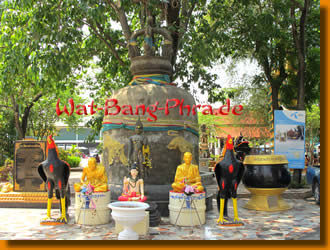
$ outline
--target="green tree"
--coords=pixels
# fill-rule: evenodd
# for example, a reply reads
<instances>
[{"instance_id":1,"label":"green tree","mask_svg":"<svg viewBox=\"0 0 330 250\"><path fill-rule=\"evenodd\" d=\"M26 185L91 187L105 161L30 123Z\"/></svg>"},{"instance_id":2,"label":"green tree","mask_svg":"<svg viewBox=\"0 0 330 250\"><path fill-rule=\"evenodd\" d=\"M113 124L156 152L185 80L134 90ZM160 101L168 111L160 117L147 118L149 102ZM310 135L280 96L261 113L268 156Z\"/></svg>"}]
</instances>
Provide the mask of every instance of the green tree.
<instances>
[{"instance_id":1,"label":"green tree","mask_svg":"<svg viewBox=\"0 0 330 250\"><path fill-rule=\"evenodd\" d=\"M80 31L62 26L57 21L57 26L50 26L45 18L39 16L39 11L36 5L32 8L28 6L23 7L16 1L2 1L0 4L1 27L0 40L0 84L1 90L0 94L3 101L3 105L12 110L13 117L18 139L23 139L28 131L28 123L32 108L40 101L42 97L47 98L54 94L56 95L67 88L74 89L80 76L81 63L79 51L82 42L76 34ZM48 9L47 13L44 14L56 21L51 9ZM70 43L65 43L68 39Z\"/></svg>"},{"instance_id":2,"label":"green tree","mask_svg":"<svg viewBox=\"0 0 330 250\"><path fill-rule=\"evenodd\" d=\"M320 142L320 106L316 104L315 104L309 109L307 109L306 113L306 117L305 138L307 147L305 151L309 152L310 160L310 165L313 161L314 152L313 154L313 152L315 143Z\"/></svg>"},{"instance_id":3,"label":"green tree","mask_svg":"<svg viewBox=\"0 0 330 250\"><path fill-rule=\"evenodd\" d=\"M319 22L319 1L294 1L296 0L277 1L233 1L211 1L209 8L210 24L212 39L219 41L215 46L214 51L224 58L228 56L235 58L254 58L263 70L263 74L259 77L265 82L268 82L272 88L272 105L274 110L279 109L279 95L281 91L288 90L292 92L292 86L294 86L294 95L290 94L285 95L291 97L290 101L294 98L298 98L298 105L296 108L302 109L301 103L305 101L305 87L307 74L311 68L315 69L311 60L306 60L306 55L310 55L310 59L317 56L319 29L316 27ZM319 81L310 81L308 84L312 87L319 85ZM306 46L306 40L314 40L310 46ZM285 88L283 84L289 84L291 88ZM319 69L312 73L319 75ZM200 38L202 38L202 29L200 29ZM309 68L305 69L306 61ZM317 79L317 76L313 76L312 79ZM196 43L201 40L197 38ZM205 32L210 32L207 28Z\"/></svg>"},{"instance_id":4,"label":"green tree","mask_svg":"<svg viewBox=\"0 0 330 250\"><path fill-rule=\"evenodd\" d=\"M268 88L264 80L258 75L248 75L246 74L239 76L236 68L235 70L230 69L231 73L231 83L229 87L223 88L217 92L213 92L215 96L221 96L226 99L229 98L232 105L239 104L243 106L243 112L238 116L233 116L233 120L234 119L238 120L247 118L251 116L257 120L261 124L270 126L269 112L271 108L269 104L270 99L267 96ZM229 68L233 67L229 64Z\"/></svg>"},{"instance_id":5,"label":"green tree","mask_svg":"<svg viewBox=\"0 0 330 250\"><path fill-rule=\"evenodd\" d=\"M290 12L291 20L291 27L293 39L295 47L295 51L298 59L297 76L297 87L298 91L297 100L297 109L301 110L305 110L305 89L306 67L307 48L306 41L306 37L307 27L308 21L312 21L307 19L310 15L311 10L313 3L319 14L319 7L320 3L316 0L307 0L301 1L291 0ZM319 47L319 43L315 46ZM320 17L317 21L319 22Z\"/></svg>"},{"instance_id":6,"label":"green tree","mask_svg":"<svg viewBox=\"0 0 330 250\"><path fill-rule=\"evenodd\" d=\"M208 142L213 143L213 142L217 142L216 135L217 137L217 132L221 131L221 122L218 118L217 116L211 115L203 115L202 112L198 112L198 119L199 131L201 134L201 127L204 123L205 124L207 129L208 135Z\"/></svg>"},{"instance_id":7,"label":"green tree","mask_svg":"<svg viewBox=\"0 0 330 250\"><path fill-rule=\"evenodd\" d=\"M130 59L135 55L139 55L142 51L127 46L134 31L146 27L147 21L145 17L151 15L153 24L160 27L165 27L170 30L173 41L172 46L173 54L171 61L175 73L172 80L181 79L185 88L189 88L188 82L192 81L199 82L199 87L205 91L217 87L215 81L215 75L207 71L206 67L212 66L213 54L203 53L206 43L196 44L195 49L189 45L189 41L194 38L197 31L195 27L206 24L204 17L207 12L207 1L194 0L190 1L167 0L161 1L152 0L148 1L128 1L94 0L75 1L71 0L56 1L22 0L14 7L18 9L27 10L33 13L33 24L38 27L39 34L44 34L43 42L56 42L61 45L61 50L70 51L72 55L83 54L79 58L79 63L89 63L94 56L94 66L98 69L93 79L89 79L86 84L95 96L110 96L113 90L127 85L132 77L129 71ZM154 42L156 46L160 45L161 37L154 36ZM65 74L71 69L73 65L65 65ZM72 42L81 46L73 46ZM42 23L46 27L39 27ZM143 42L137 41L142 46Z\"/></svg>"},{"instance_id":8,"label":"green tree","mask_svg":"<svg viewBox=\"0 0 330 250\"><path fill-rule=\"evenodd\" d=\"M14 151L14 142L16 138L16 133L15 129L12 124L14 123L13 118L12 111L9 109L4 105L0 105L0 165L1 167L7 158L13 159Z\"/></svg>"},{"instance_id":9,"label":"green tree","mask_svg":"<svg viewBox=\"0 0 330 250\"><path fill-rule=\"evenodd\" d=\"M158 27L165 27L171 32L173 55L171 59L171 63L175 72L171 80L180 80L184 88L188 89L191 81L197 82L203 92L219 87L215 82L216 76L206 69L215 61L214 53L204 53L204 49L209 45L204 42L190 47L190 40L196 38L197 26L206 26L207 22L204 18L207 12L207 1L189 0L140 1L86 0L79 1L69 0L58 1L23 0L13 2L4 0L1 4L2 26L9 30L4 33L0 46L8 56L18 54L3 67L10 69L10 73L19 72L28 67L30 78L23 77L19 81L9 76L5 79L0 80L3 85L9 83L8 79L15 83L25 83L24 89L30 89L34 93L28 93L25 97L37 97L27 101L26 107L22 100L13 100L11 105L15 108L16 120L15 124L21 138L25 136L27 119L24 113L29 114L29 108L44 94L39 91L52 92L54 85L58 91L66 87L74 89L75 81L74 76L87 69L90 63L95 70L93 77L87 77L84 88L88 89L95 100L111 96L113 90L126 86L132 77L129 70L130 60L133 56L141 54L143 50L136 49L127 46L134 31L146 27L148 15L152 17L152 23ZM99 129L102 117L94 117L90 124ZM156 47L160 46L162 38L155 36L154 41ZM10 92L12 96L21 96L18 89ZM14 41L11 33L19 33ZM144 41L137 40L141 48ZM11 69L16 67L16 59L20 69ZM16 32L15 27L19 27Z\"/></svg>"},{"instance_id":10,"label":"green tree","mask_svg":"<svg viewBox=\"0 0 330 250\"><path fill-rule=\"evenodd\" d=\"M71 94L70 91L64 91L57 96L53 95L44 96L37 102L36 102L31 110L29 117L28 130L26 134L34 137L39 140L45 140L48 135L52 135L56 134L56 129L55 122L61 121L66 124L71 128L77 128L79 123L83 121L82 116L74 115L68 116L64 113L59 117L55 111L58 99L61 99L60 105L61 111L64 105L68 105L67 100L71 98L77 103L75 104L84 103L84 99L83 99L76 94Z\"/></svg>"}]
</instances>

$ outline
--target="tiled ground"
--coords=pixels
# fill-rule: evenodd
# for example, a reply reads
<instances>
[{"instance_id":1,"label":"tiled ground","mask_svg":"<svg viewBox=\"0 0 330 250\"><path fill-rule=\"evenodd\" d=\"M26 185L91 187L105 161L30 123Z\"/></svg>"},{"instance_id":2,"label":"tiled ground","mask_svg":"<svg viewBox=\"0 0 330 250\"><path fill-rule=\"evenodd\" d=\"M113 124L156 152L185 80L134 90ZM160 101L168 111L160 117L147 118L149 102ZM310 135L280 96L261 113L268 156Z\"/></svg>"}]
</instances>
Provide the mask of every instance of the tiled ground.
<instances>
[{"instance_id":1,"label":"tiled ground","mask_svg":"<svg viewBox=\"0 0 330 250\"><path fill-rule=\"evenodd\" d=\"M174 226L169 224L169 218L162 218L161 226L150 228L149 236L141 237L139 239L152 240L269 240L267 239L276 240L299 239L303 238L305 234L312 235L312 239L319 240L320 214L320 207L311 200L296 199L289 202L293 204L293 209L287 211L272 213L248 210L241 207L247 202L248 198L242 198L238 200L239 214L245 225L241 227L221 227L216 225L216 220L218 217L215 202L213 211L207 212L206 224L199 228L195 227L192 232L190 227L175 228ZM107 225L95 226L83 226L74 224L74 210L72 205L69 209L71 219L67 225L59 226L39 226L40 218L46 217L46 209L14 209L0 208L0 240L23 240L27 239L72 240L116 240L117 236L114 232L114 221ZM230 205L228 213L232 214L232 208ZM57 217L54 209L51 216Z\"/></svg>"}]
</instances>

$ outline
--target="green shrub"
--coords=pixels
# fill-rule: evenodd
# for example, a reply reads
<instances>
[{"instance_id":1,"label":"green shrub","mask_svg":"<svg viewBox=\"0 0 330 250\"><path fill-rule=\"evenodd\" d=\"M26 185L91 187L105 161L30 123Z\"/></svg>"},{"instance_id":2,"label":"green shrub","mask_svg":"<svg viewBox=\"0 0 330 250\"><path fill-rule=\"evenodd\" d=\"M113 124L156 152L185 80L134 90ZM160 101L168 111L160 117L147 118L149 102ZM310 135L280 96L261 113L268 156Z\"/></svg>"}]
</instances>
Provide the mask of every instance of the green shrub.
<instances>
[{"instance_id":1,"label":"green shrub","mask_svg":"<svg viewBox=\"0 0 330 250\"><path fill-rule=\"evenodd\" d=\"M72 146L68 151L69 155L74 156L80 156L82 154L79 149L78 149L76 145L72 145Z\"/></svg>"},{"instance_id":2,"label":"green shrub","mask_svg":"<svg viewBox=\"0 0 330 250\"><path fill-rule=\"evenodd\" d=\"M59 159L64 161L68 162L68 157L69 155L67 151L61 148L58 148L59 155Z\"/></svg>"},{"instance_id":3,"label":"green shrub","mask_svg":"<svg viewBox=\"0 0 330 250\"><path fill-rule=\"evenodd\" d=\"M81 159L80 157L74 156L68 156L68 158L67 162L70 166L70 168L75 168L79 167L79 166Z\"/></svg>"},{"instance_id":4,"label":"green shrub","mask_svg":"<svg viewBox=\"0 0 330 250\"><path fill-rule=\"evenodd\" d=\"M57 149L59 150L59 158L64 161L68 163L70 166L70 168L74 168L79 167L80 162L81 160L80 156L78 156L74 155L78 153L78 150L73 147L73 150L65 150L61 148Z\"/></svg>"},{"instance_id":5,"label":"green shrub","mask_svg":"<svg viewBox=\"0 0 330 250\"><path fill-rule=\"evenodd\" d=\"M9 159L6 159L5 164L4 166L0 167L0 181L12 181L13 169L13 164L14 164L13 160Z\"/></svg>"}]
</instances>

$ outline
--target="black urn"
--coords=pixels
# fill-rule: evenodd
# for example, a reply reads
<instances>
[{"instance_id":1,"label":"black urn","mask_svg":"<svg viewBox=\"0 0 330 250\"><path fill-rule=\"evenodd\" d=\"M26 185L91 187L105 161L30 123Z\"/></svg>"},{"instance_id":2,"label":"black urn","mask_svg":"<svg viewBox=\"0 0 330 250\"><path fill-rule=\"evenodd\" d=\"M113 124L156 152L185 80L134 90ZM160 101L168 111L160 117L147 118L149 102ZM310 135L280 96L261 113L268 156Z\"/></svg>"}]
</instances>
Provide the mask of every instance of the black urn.
<instances>
[{"instance_id":1,"label":"black urn","mask_svg":"<svg viewBox=\"0 0 330 250\"><path fill-rule=\"evenodd\" d=\"M290 173L288 170L288 162L286 156L282 155L247 155L244 160L245 172L243 177L243 181L244 185L248 188L286 188L290 184L291 178Z\"/></svg>"}]
</instances>

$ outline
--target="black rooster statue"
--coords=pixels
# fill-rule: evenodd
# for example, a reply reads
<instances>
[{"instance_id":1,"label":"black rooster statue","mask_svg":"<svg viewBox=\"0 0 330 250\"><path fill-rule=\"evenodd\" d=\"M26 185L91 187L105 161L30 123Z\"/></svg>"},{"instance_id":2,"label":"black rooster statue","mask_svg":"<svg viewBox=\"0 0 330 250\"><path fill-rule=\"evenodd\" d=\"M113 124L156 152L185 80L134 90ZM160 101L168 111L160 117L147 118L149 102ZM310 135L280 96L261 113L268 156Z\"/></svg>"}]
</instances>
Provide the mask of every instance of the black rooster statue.
<instances>
[{"instance_id":1,"label":"black rooster statue","mask_svg":"<svg viewBox=\"0 0 330 250\"><path fill-rule=\"evenodd\" d=\"M244 161L245 156L249 154L251 150L251 149L249 146L249 141L245 140L241 133L240 136L235 140L234 147L234 151L236 159L242 162ZM228 218L228 210L227 208L228 198L225 199L224 208L224 217L227 218ZM220 192L218 192L217 199L217 206L219 212L220 210ZM224 157L226 149L225 151L225 146L223 151L222 158Z\"/></svg>"},{"instance_id":2,"label":"black rooster statue","mask_svg":"<svg viewBox=\"0 0 330 250\"><path fill-rule=\"evenodd\" d=\"M39 165L38 170L40 176L45 183L48 194L47 209L47 217L42 220L46 225L48 221L49 222L56 222L60 224L65 224L68 220L67 213L67 209L70 204L70 191L68 182L70 174L70 168L68 163L59 159L58 150L52 137L53 136L48 136L47 141L47 149L48 155L46 160ZM60 208L61 216L54 221L51 217L51 205L54 189L56 192L56 198L60 200Z\"/></svg>"},{"instance_id":3,"label":"black rooster statue","mask_svg":"<svg viewBox=\"0 0 330 250\"><path fill-rule=\"evenodd\" d=\"M214 170L219 188L218 197L218 203L220 203L220 212L219 217L217 222L221 224L228 224L228 221L224 217L225 204L225 200L232 198L233 203L234 215L234 224L241 224L243 223L239 220L237 208L237 189L240 182L243 176L244 172L244 166L241 161L237 160L234 154L234 149L233 140L229 134L225 146L224 158L216 166Z\"/></svg>"}]
</instances>

